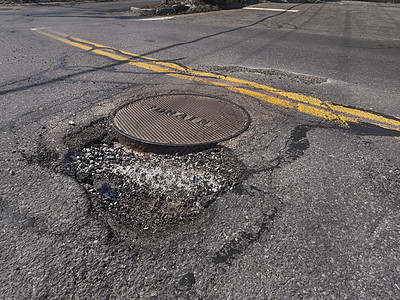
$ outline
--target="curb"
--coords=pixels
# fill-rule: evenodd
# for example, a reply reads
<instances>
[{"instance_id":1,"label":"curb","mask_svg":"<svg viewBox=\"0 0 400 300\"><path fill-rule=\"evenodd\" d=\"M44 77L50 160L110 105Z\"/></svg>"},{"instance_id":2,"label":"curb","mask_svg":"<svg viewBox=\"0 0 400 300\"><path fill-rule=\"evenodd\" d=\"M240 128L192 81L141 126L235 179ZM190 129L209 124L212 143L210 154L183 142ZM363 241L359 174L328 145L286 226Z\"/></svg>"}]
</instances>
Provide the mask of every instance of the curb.
<instances>
[{"instance_id":1,"label":"curb","mask_svg":"<svg viewBox=\"0 0 400 300\"><path fill-rule=\"evenodd\" d=\"M130 10L133 13L138 14L142 16L163 15L169 15L186 12L188 10L192 7L191 5L177 4L176 4L169 7L147 8L131 7Z\"/></svg>"}]
</instances>

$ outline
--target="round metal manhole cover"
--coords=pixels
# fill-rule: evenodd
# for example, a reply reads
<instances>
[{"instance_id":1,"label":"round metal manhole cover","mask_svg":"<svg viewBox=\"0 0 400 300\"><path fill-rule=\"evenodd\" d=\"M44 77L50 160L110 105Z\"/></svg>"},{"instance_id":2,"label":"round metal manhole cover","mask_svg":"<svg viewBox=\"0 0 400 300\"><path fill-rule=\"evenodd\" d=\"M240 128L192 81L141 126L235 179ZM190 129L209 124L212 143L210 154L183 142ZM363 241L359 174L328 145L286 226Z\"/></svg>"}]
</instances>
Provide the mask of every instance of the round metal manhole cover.
<instances>
[{"instance_id":1,"label":"round metal manhole cover","mask_svg":"<svg viewBox=\"0 0 400 300\"><path fill-rule=\"evenodd\" d=\"M250 122L250 118L248 114L244 109L237 105L229 102L204 96L186 95L165 95L132 102L126 104L114 112L113 117L113 125L115 130L119 133L137 142L153 145L170 146L193 146L215 144L221 141L234 137L238 135L248 128Z\"/></svg>"}]
</instances>

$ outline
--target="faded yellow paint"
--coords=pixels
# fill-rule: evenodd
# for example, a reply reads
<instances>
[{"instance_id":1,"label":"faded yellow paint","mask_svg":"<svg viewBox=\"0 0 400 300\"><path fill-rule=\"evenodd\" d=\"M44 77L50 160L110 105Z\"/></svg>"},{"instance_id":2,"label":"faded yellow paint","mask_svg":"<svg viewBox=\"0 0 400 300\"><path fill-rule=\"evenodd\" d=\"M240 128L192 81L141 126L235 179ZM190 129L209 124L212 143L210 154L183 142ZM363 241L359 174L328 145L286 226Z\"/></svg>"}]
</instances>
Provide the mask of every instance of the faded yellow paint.
<instances>
[{"instance_id":1,"label":"faded yellow paint","mask_svg":"<svg viewBox=\"0 0 400 300\"><path fill-rule=\"evenodd\" d=\"M225 88L231 91L239 93L253 97L275 105L296 110L311 115L336 122L348 127L348 123L368 123L392 130L400 131L400 121L393 118L387 118L381 115L336 104L311 97L277 89L264 85L241 79L211 73L180 65L173 63L160 61L156 59L128 52L70 36L66 34L45 29L38 28L33 30L44 35L62 42L87 51L119 61L127 61L130 65L177 78L200 82Z\"/></svg>"},{"instance_id":2,"label":"faded yellow paint","mask_svg":"<svg viewBox=\"0 0 400 300\"><path fill-rule=\"evenodd\" d=\"M91 50L92 47L86 46L76 42L70 41L60 36L43 31L39 29L31 29L39 33L49 37L60 41L71 45L85 50Z\"/></svg>"}]
</instances>

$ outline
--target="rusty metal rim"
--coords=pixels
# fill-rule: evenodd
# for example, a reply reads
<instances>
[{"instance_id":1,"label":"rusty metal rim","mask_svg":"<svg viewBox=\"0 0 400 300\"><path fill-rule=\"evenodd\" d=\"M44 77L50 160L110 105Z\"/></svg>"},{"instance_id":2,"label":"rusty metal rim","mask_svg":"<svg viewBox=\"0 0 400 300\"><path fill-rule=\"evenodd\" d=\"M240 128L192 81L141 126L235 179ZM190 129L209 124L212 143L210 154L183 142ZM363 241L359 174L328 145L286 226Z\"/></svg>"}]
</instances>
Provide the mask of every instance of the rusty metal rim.
<instances>
[{"instance_id":1,"label":"rusty metal rim","mask_svg":"<svg viewBox=\"0 0 400 300\"><path fill-rule=\"evenodd\" d=\"M120 106L114 110L111 116L113 120L112 125L113 129L119 134L134 141L142 144L151 146L151 145L167 147L193 147L210 145L214 145L220 142L228 140L235 137L239 135L245 131L249 128L251 122L251 118L248 112L242 107L237 104L231 102L207 95L191 94L183 94L172 94L158 95L146 97L130 101ZM229 136L224 137L224 138L211 141L205 143L183 144L173 144L156 142L152 142L135 137L121 131L117 127L114 122L114 118L117 113L126 106L139 101L145 101L146 99L155 98L166 96L196 96L205 97L217 100L222 102L226 102L240 109L244 114L246 120L245 124L242 129L235 133Z\"/></svg>"}]
</instances>

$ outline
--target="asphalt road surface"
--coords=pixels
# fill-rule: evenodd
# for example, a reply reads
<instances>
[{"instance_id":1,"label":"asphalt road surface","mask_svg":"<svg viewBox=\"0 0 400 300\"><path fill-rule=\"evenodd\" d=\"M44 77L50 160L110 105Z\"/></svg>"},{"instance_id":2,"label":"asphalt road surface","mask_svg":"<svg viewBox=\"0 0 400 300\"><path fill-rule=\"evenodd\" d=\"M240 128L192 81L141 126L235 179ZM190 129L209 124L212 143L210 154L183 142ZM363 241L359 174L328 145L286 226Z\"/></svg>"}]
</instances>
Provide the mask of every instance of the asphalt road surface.
<instances>
[{"instance_id":1,"label":"asphalt road surface","mask_svg":"<svg viewBox=\"0 0 400 300\"><path fill-rule=\"evenodd\" d=\"M265 3L242 9L162 17L138 17L127 10L145 2L128 2L14 6L0 6L0 105L0 299L398 299L400 292L400 216L399 212L400 60L400 5L384 3L344 2L313 4ZM251 116L251 125L244 133L207 151L177 157L142 153L128 154L111 138L109 116L118 107L128 101L164 95L185 95L211 97L241 105ZM95 178L113 171L106 159L123 161L129 155L136 172L120 185L137 196L122 201L112 184ZM192 182L187 184L185 174L193 171Z\"/></svg>"}]
</instances>

